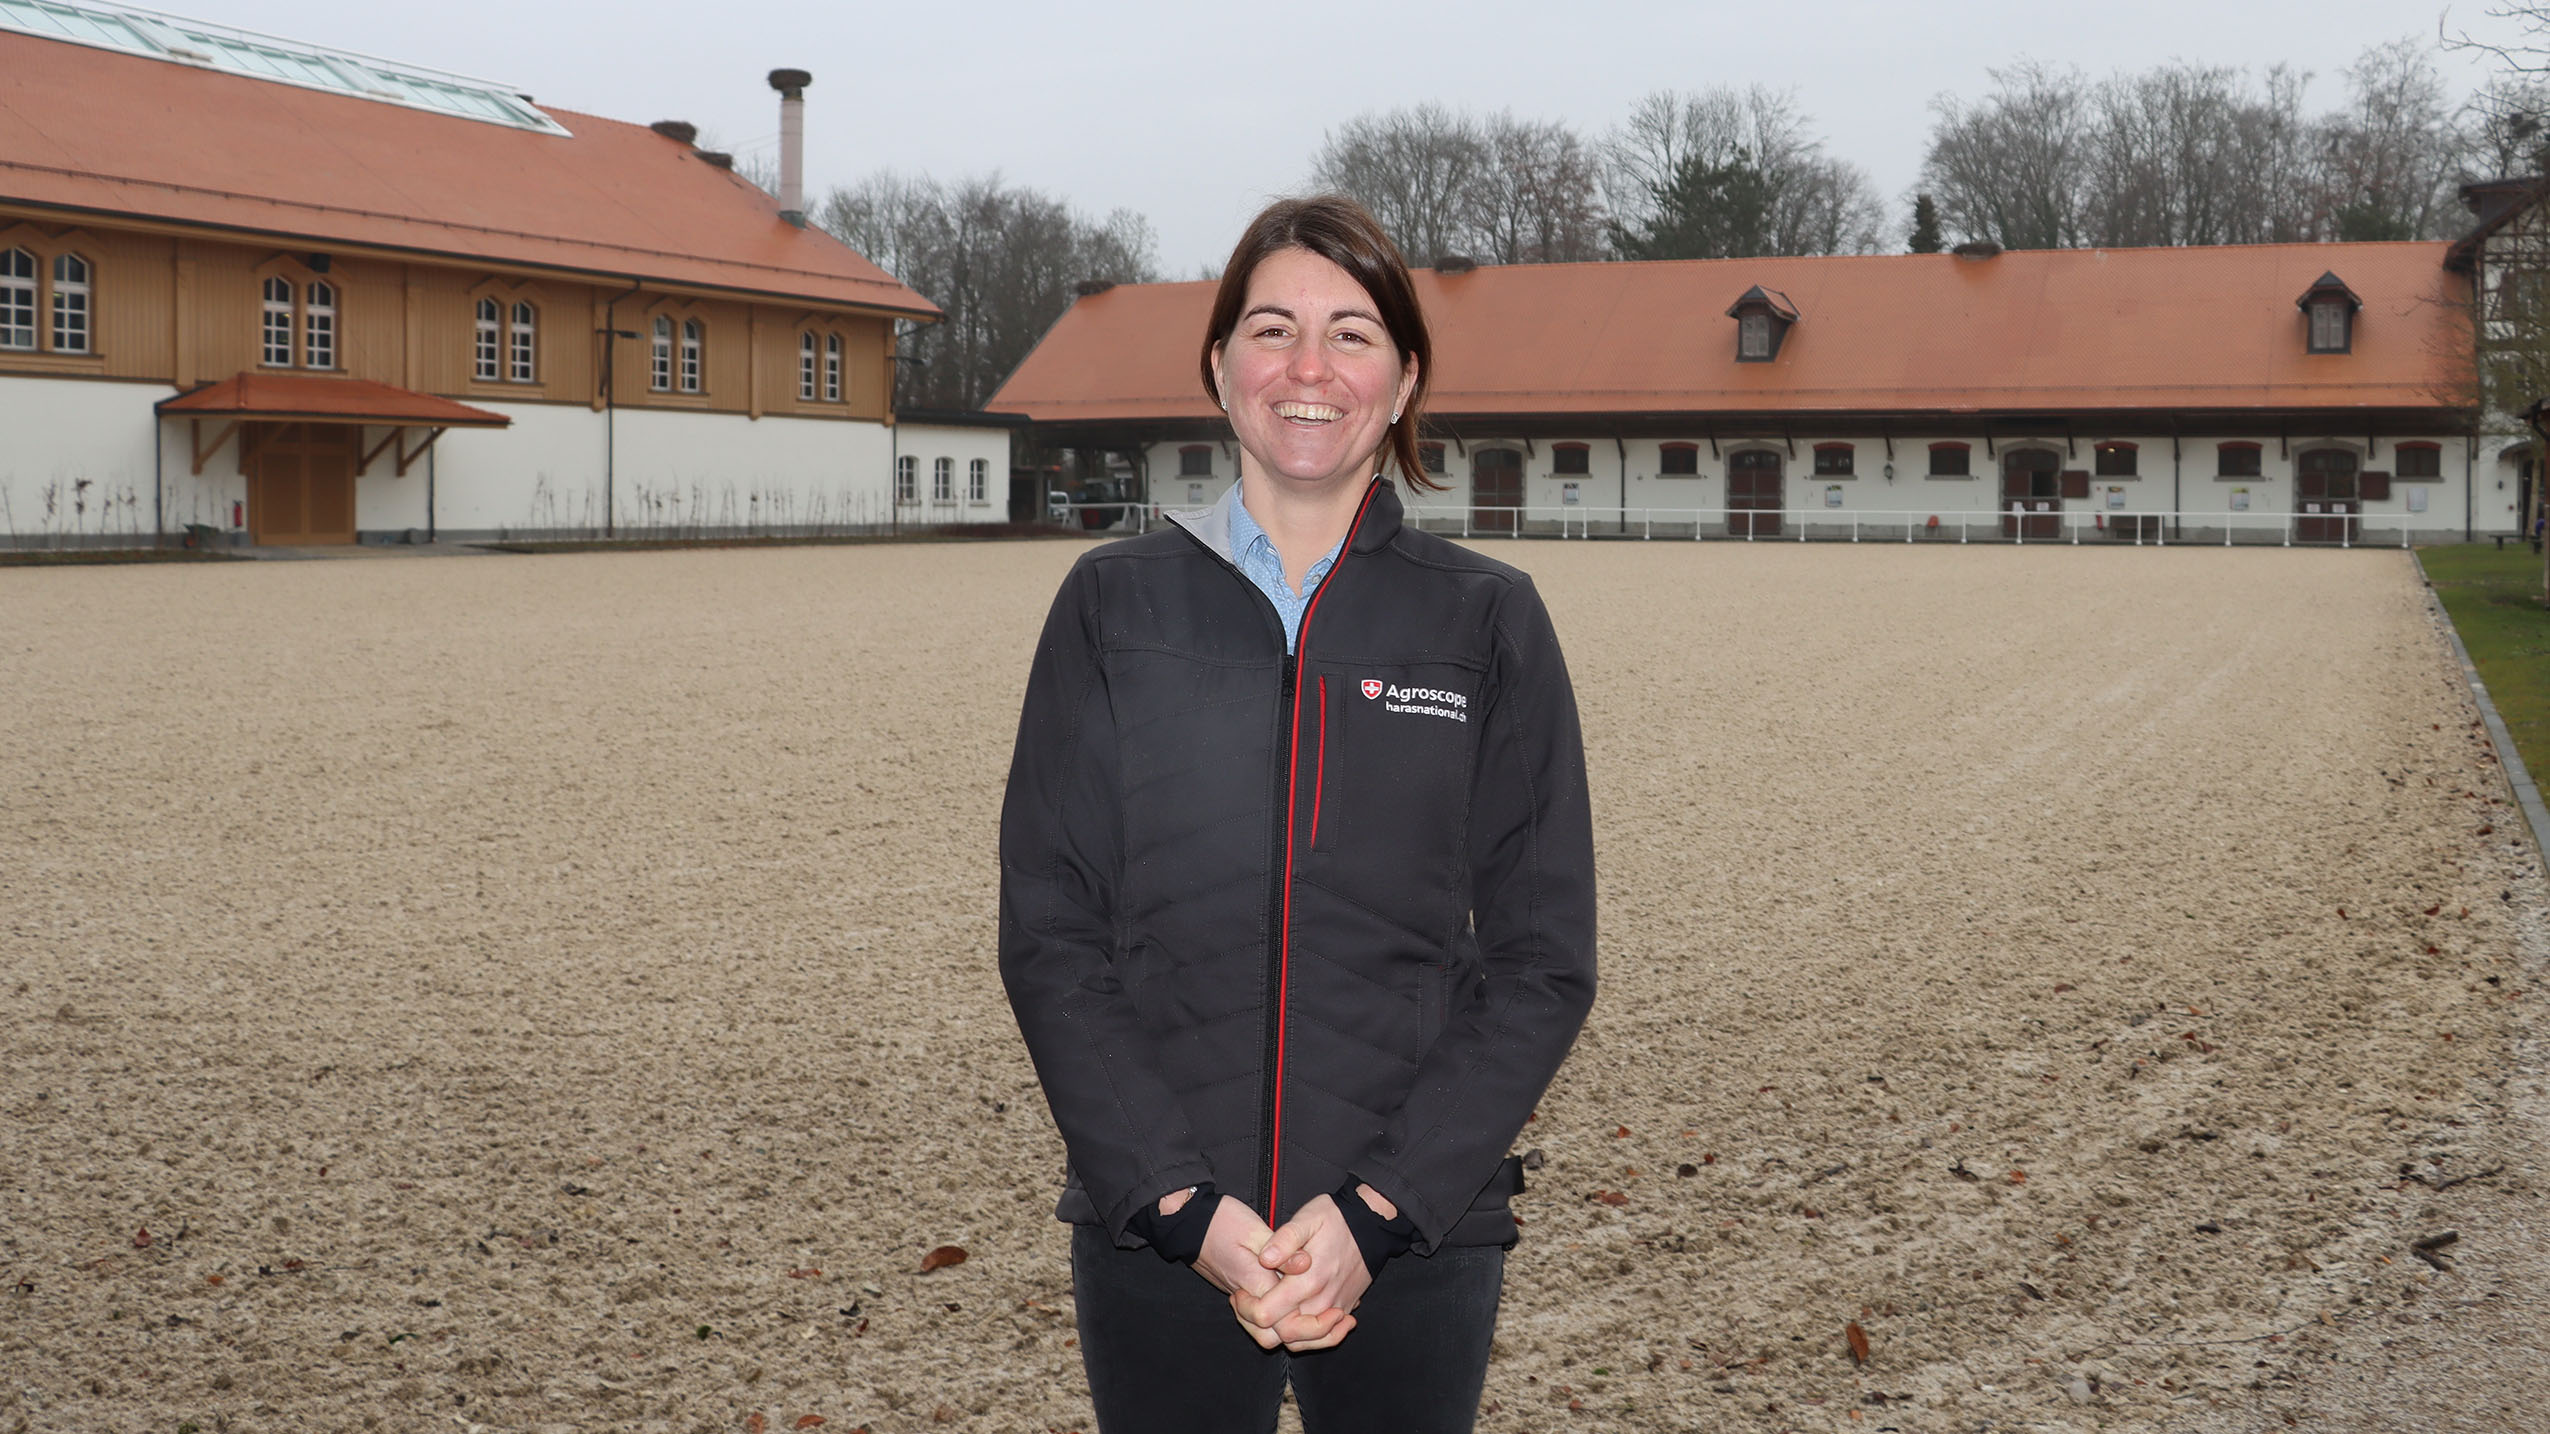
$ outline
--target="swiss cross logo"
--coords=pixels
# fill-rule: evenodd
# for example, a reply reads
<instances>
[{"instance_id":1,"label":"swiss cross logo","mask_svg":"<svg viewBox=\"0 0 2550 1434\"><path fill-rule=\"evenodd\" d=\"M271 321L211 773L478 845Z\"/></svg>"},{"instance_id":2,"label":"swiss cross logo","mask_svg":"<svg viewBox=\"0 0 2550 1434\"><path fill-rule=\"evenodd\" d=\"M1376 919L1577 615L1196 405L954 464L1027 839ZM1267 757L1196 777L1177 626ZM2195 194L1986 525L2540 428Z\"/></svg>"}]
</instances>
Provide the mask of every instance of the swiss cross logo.
<instances>
[{"instance_id":1,"label":"swiss cross logo","mask_svg":"<svg viewBox=\"0 0 2550 1434\"><path fill-rule=\"evenodd\" d=\"M1362 693L1368 700L1377 699L1381 694L1384 688L1383 682L1376 679L1365 679L1360 683Z\"/></svg>"}]
</instances>

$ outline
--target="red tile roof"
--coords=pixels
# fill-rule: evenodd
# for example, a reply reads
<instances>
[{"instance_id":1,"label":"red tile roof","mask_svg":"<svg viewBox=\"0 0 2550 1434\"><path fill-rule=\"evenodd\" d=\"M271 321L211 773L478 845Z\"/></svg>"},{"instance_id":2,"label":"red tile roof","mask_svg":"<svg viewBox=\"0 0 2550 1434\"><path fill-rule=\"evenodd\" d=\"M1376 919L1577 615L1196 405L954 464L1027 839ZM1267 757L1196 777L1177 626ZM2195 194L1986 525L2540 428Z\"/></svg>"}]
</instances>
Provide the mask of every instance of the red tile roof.
<instances>
[{"instance_id":1,"label":"red tile roof","mask_svg":"<svg viewBox=\"0 0 2550 1434\"><path fill-rule=\"evenodd\" d=\"M774 198L647 127L541 107L573 134L568 138L10 32L0 32L0 200L245 231L317 245L363 245L874 308L931 318L935 306L827 234L781 221Z\"/></svg>"},{"instance_id":2,"label":"red tile roof","mask_svg":"<svg viewBox=\"0 0 2550 1434\"><path fill-rule=\"evenodd\" d=\"M1942 255L1836 256L1481 268L1461 275L1416 274L1437 357L1429 409L1440 416L1668 413L1935 414L2128 410L2459 410L2471 347L2464 280L2445 271L2443 242L2009 252L1977 261ZM1197 354L1214 284L1123 285L1077 301L988 404L1050 422L1215 418L1197 380ZM2295 300L2325 269L2363 297L2351 353L2310 355ZM1801 314L1771 363L1738 363L1727 304L1755 284L1785 294Z\"/></svg>"},{"instance_id":3,"label":"red tile roof","mask_svg":"<svg viewBox=\"0 0 2550 1434\"><path fill-rule=\"evenodd\" d=\"M365 423L384 426L505 427L512 421L506 416L446 399L368 380L307 374L250 372L157 403L156 410L162 417L208 417L289 421L309 420Z\"/></svg>"}]
</instances>

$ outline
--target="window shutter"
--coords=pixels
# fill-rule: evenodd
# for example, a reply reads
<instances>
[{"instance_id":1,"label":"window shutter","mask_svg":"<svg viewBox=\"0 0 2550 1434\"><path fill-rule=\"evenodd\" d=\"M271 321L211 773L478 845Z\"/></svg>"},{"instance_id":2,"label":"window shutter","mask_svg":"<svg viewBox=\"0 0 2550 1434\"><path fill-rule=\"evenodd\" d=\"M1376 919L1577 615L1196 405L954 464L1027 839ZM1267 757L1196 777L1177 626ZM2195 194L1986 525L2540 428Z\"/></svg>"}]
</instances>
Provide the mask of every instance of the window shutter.
<instances>
[{"instance_id":1,"label":"window shutter","mask_svg":"<svg viewBox=\"0 0 2550 1434\"><path fill-rule=\"evenodd\" d=\"M2091 474L2086 470L2073 469L2060 471L2061 498L2068 500L2087 500L2091 495Z\"/></svg>"},{"instance_id":2,"label":"window shutter","mask_svg":"<svg viewBox=\"0 0 2550 1434\"><path fill-rule=\"evenodd\" d=\"M2390 500L2392 474L2386 470L2364 470L2359 477L2359 495L2362 500L2378 502Z\"/></svg>"}]
</instances>

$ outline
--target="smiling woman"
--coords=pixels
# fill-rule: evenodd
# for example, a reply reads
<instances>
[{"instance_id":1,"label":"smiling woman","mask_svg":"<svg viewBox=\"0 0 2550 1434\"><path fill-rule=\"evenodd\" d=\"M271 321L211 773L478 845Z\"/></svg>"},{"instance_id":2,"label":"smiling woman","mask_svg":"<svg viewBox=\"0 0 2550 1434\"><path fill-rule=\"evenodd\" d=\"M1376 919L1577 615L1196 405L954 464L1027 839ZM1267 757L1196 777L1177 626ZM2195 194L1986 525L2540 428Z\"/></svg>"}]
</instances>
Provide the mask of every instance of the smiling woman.
<instances>
[{"instance_id":1,"label":"smiling woman","mask_svg":"<svg viewBox=\"0 0 2550 1434\"><path fill-rule=\"evenodd\" d=\"M1057 1216L1070 1222L1080 1345L1102 1434L1272 1428L1288 1381L1309 1434L1462 1434L1474 1425L1522 1176L1509 1148L1571 1044L1593 996L1593 853L1574 700L1547 613L1527 578L1501 562L1404 525L1394 482L1437 487L1414 436L1432 352L1404 262L1369 214L1334 197L1277 203L1250 225L1226 269L1201 354L1201 375L1241 444L1240 482L1213 507L1083 557L1057 597L1028 680L1002 822L1001 974L1071 1163Z\"/></svg>"}]
</instances>

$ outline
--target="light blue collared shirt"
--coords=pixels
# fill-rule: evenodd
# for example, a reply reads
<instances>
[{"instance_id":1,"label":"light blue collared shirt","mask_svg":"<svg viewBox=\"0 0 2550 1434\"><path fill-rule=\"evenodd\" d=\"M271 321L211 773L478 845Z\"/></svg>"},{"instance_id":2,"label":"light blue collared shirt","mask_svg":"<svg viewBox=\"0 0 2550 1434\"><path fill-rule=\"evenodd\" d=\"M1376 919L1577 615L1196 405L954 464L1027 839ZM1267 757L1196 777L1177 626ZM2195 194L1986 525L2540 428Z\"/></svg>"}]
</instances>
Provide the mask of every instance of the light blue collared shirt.
<instances>
[{"instance_id":1,"label":"light blue collared shirt","mask_svg":"<svg viewBox=\"0 0 2550 1434\"><path fill-rule=\"evenodd\" d=\"M1309 568L1302 591L1296 594L1287 581L1282 560L1271 539L1248 512L1235 487L1229 508L1231 544L1239 570L1269 598L1282 622L1288 654L1296 651L1300 626L1312 594L1333 565L1342 549L1342 539Z\"/></svg>"}]
</instances>

